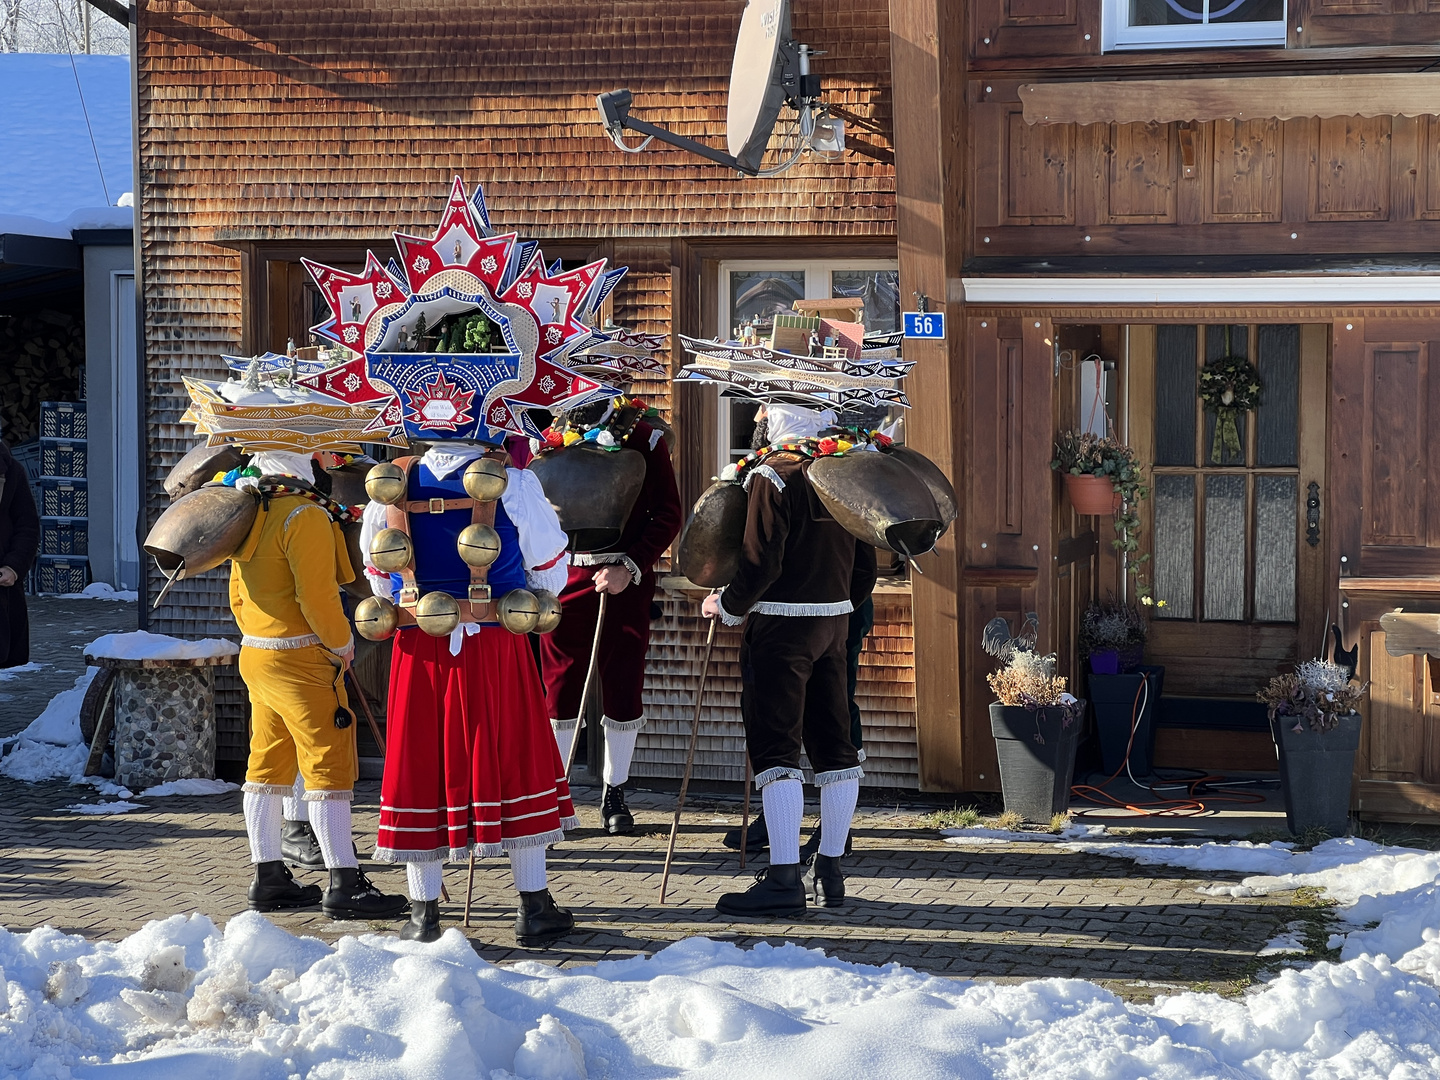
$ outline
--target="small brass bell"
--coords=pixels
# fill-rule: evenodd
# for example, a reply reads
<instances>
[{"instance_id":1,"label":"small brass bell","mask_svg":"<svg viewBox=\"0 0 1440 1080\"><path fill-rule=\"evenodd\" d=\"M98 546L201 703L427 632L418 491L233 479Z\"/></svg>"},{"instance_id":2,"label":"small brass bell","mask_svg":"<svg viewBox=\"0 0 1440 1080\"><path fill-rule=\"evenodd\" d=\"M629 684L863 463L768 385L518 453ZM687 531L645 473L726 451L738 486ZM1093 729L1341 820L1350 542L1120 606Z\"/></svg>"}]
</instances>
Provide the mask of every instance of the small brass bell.
<instances>
[{"instance_id":1,"label":"small brass bell","mask_svg":"<svg viewBox=\"0 0 1440 1080\"><path fill-rule=\"evenodd\" d=\"M457 601L447 593L440 591L432 591L421 597L414 610L414 617L419 628L427 634L434 637L443 637L449 635L460 623L460 613Z\"/></svg>"},{"instance_id":2,"label":"small brass bell","mask_svg":"<svg viewBox=\"0 0 1440 1080\"><path fill-rule=\"evenodd\" d=\"M473 461L466 467L462 479L463 485L469 497L479 502L492 502L499 499L506 490L508 479L505 468L501 462L492 458L483 457Z\"/></svg>"},{"instance_id":3,"label":"small brass bell","mask_svg":"<svg viewBox=\"0 0 1440 1080\"><path fill-rule=\"evenodd\" d=\"M372 467L366 475L365 486L366 493L372 501L388 505L398 504L404 498L406 491L406 476L403 469L391 462L382 462Z\"/></svg>"},{"instance_id":4,"label":"small brass bell","mask_svg":"<svg viewBox=\"0 0 1440 1080\"><path fill-rule=\"evenodd\" d=\"M535 594L525 589L514 589L502 596L496 605L498 621L507 630L515 634L527 634L536 628L540 615L539 603Z\"/></svg>"},{"instance_id":5,"label":"small brass bell","mask_svg":"<svg viewBox=\"0 0 1440 1080\"><path fill-rule=\"evenodd\" d=\"M398 620L398 612L396 606L390 600L377 596L372 596L360 601L355 610L354 623L359 634L369 640L378 641L387 639L394 633Z\"/></svg>"},{"instance_id":6,"label":"small brass bell","mask_svg":"<svg viewBox=\"0 0 1440 1080\"><path fill-rule=\"evenodd\" d=\"M386 528L377 533L372 540L369 553L370 559L375 568L386 573L398 572L411 564L413 557L413 545L409 536L402 530L393 528Z\"/></svg>"},{"instance_id":7,"label":"small brass bell","mask_svg":"<svg viewBox=\"0 0 1440 1080\"><path fill-rule=\"evenodd\" d=\"M462 560L468 565L474 567L485 567L493 563L500 553L501 541L497 532L491 526L481 523L473 523L465 528L458 537L457 547Z\"/></svg>"},{"instance_id":8,"label":"small brass bell","mask_svg":"<svg viewBox=\"0 0 1440 1080\"><path fill-rule=\"evenodd\" d=\"M553 593L546 590L536 590L535 594L539 613L534 632L545 634L552 632L559 625L562 614L562 606L557 596Z\"/></svg>"}]
</instances>

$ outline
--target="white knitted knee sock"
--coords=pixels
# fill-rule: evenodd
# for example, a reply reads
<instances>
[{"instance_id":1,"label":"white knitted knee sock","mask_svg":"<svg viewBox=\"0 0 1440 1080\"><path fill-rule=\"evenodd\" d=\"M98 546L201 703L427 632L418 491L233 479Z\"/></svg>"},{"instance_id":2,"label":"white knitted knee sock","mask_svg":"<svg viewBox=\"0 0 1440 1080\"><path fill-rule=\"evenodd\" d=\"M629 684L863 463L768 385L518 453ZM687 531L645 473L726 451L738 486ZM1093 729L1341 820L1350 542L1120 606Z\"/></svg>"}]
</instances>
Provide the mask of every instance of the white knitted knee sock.
<instances>
[{"instance_id":1,"label":"white knitted knee sock","mask_svg":"<svg viewBox=\"0 0 1440 1080\"><path fill-rule=\"evenodd\" d=\"M799 864L800 833L804 804L803 788L800 780L787 777L767 783L761 793L770 850L770 861L772 865Z\"/></svg>"},{"instance_id":2,"label":"white knitted knee sock","mask_svg":"<svg viewBox=\"0 0 1440 1080\"><path fill-rule=\"evenodd\" d=\"M311 800L309 808L310 821L323 855L327 868L345 868L358 866L353 845L351 821L351 803L344 799Z\"/></svg>"},{"instance_id":3,"label":"white knitted knee sock","mask_svg":"<svg viewBox=\"0 0 1440 1080\"><path fill-rule=\"evenodd\" d=\"M412 900L423 901L436 900L440 898L442 889L443 865L439 860L429 862L411 862L406 864L408 891Z\"/></svg>"},{"instance_id":4,"label":"white knitted knee sock","mask_svg":"<svg viewBox=\"0 0 1440 1080\"><path fill-rule=\"evenodd\" d=\"M564 728L557 726L560 722L552 719L551 724L557 743L562 763L568 760L572 744L577 736L579 727L578 723Z\"/></svg>"},{"instance_id":5,"label":"white knitted knee sock","mask_svg":"<svg viewBox=\"0 0 1440 1080\"><path fill-rule=\"evenodd\" d=\"M305 791L305 785L303 777L297 773L293 788L293 795L283 796L283 818L287 821L309 821L308 805L303 798Z\"/></svg>"},{"instance_id":6,"label":"white knitted knee sock","mask_svg":"<svg viewBox=\"0 0 1440 1080\"><path fill-rule=\"evenodd\" d=\"M242 799L243 814L253 863L281 861L281 816L283 796L245 792Z\"/></svg>"},{"instance_id":7,"label":"white knitted knee sock","mask_svg":"<svg viewBox=\"0 0 1440 1080\"><path fill-rule=\"evenodd\" d=\"M546 847L539 845L512 850L508 853L512 869L512 873L517 891L522 892L536 892L547 888L546 857Z\"/></svg>"},{"instance_id":8,"label":"white knitted knee sock","mask_svg":"<svg viewBox=\"0 0 1440 1080\"><path fill-rule=\"evenodd\" d=\"M821 824L821 838L818 852L828 857L843 856L858 797L859 779L853 778L828 784L820 788Z\"/></svg>"},{"instance_id":9,"label":"white knitted knee sock","mask_svg":"<svg viewBox=\"0 0 1440 1080\"><path fill-rule=\"evenodd\" d=\"M625 783L629 779L630 768L640 730L616 730L608 727L604 729L605 749L603 771L603 780L608 785L617 786Z\"/></svg>"}]
</instances>

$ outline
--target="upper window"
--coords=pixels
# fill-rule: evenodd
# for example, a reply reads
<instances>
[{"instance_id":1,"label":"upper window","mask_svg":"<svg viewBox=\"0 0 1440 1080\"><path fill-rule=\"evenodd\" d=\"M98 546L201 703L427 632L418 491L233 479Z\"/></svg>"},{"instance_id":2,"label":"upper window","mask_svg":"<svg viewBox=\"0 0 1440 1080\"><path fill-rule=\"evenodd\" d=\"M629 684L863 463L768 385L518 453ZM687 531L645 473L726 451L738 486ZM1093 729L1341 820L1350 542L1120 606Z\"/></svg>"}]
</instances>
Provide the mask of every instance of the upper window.
<instances>
[{"instance_id":1,"label":"upper window","mask_svg":"<svg viewBox=\"0 0 1440 1080\"><path fill-rule=\"evenodd\" d=\"M1284 45L1286 38L1286 0L1104 0L1103 45L1105 50L1273 45Z\"/></svg>"}]
</instances>

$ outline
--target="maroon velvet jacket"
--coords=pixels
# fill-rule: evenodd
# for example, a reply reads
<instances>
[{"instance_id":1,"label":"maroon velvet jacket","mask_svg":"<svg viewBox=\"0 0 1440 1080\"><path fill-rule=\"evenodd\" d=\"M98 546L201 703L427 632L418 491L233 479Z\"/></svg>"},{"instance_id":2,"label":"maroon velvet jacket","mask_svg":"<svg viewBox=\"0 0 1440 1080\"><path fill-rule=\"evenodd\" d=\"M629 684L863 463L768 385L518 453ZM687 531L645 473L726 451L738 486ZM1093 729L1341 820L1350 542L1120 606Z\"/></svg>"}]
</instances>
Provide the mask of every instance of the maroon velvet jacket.
<instances>
[{"instance_id":1,"label":"maroon velvet jacket","mask_svg":"<svg viewBox=\"0 0 1440 1080\"><path fill-rule=\"evenodd\" d=\"M646 461L645 481L619 540L608 552L624 554L644 573L648 573L677 536L683 521L683 512L667 445L660 432L643 421L637 422L623 444L641 453Z\"/></svg>"}]
</instances>

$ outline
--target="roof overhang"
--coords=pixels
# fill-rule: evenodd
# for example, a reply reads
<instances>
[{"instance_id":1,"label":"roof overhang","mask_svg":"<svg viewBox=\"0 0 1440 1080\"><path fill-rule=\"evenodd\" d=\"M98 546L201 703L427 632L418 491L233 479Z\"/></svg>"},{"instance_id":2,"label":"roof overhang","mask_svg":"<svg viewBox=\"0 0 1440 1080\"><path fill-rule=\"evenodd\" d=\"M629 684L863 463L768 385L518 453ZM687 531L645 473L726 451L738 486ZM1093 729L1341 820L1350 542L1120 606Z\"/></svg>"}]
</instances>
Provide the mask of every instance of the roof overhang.
<instances>
[{"instance_id":1,"label":"roof overhang","mask_svg":"<svg viewBox=\"0 0 1440 1080\"><path fill-rule=\"evenodd\" d=\"M1311 75L1151 80L1066 81L1022 84L1018 89L1025 120L1031 124L1133 123L1348 116L1440 115L1440 73L1416 73L1341 75Z\"/></svg>"},{"instance_id":2,"label":"roof overhang","mask_svg":"<svg viewBox=\"0 0 1440 1080\"><path fill-rule=\"evenodd\" d=\"M80 250L74 239L39 236L16 233L0 233L0 266L57 269L79 269L81 265Z\"/></svg>"}]
</instances>

